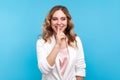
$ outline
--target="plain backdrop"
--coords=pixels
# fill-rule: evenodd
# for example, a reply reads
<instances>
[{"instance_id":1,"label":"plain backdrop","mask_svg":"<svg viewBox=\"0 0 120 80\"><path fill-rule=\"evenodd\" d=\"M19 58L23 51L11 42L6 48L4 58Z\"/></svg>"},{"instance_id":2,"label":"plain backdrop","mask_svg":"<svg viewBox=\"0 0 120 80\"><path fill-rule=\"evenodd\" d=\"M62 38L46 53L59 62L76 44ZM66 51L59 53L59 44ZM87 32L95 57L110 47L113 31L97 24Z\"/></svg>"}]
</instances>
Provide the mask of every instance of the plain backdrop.
<instances>
[{"instance_id":1,"label":"plain backdrop","mask_svg":"<svg viewBox=\"0 0 120 80\"><path fill-rule=\"evenodd\" d=\"M86 65L86 75L85 80L120 80L120 0L0 0L0 80L41 80L41 73L38 68L37 62L36 49L36 42L38 38L38 37L42 32L42 24L46 16L51 8L56 5L63 5L67 7L68 8L73 20L74 24L74 30L81 39L82 41L85 55Z\"/></svg>"}]
</instances>

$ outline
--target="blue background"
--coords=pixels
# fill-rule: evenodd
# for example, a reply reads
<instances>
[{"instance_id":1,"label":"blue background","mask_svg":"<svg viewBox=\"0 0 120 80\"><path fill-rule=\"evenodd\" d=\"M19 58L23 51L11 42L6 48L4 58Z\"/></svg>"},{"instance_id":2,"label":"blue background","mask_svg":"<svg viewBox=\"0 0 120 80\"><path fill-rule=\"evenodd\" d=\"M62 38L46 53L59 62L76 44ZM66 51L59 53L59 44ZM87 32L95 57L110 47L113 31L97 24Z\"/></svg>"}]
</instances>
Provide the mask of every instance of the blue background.
<instances>
[{"instance_id":1,"label":"blue background","mask_svg":"<svg viewBox=\"0 0 120 80\"><path fill-rule=\"evenodd\" d=\"M66 0L0 0L0 80L40 80L41 78L41 74L39 70L37 65L36 48L36 41L38 37L38 36L42 31L41 27L45 17L51 8L55 5L60 4L66 6L69 10L73 18L73 21L75 26L74 31L80 36L82 41L85 54L85 58L87 66L86 71L86 76L85 80L120 80L120 0Z\"/></svg>"}]
</instances>

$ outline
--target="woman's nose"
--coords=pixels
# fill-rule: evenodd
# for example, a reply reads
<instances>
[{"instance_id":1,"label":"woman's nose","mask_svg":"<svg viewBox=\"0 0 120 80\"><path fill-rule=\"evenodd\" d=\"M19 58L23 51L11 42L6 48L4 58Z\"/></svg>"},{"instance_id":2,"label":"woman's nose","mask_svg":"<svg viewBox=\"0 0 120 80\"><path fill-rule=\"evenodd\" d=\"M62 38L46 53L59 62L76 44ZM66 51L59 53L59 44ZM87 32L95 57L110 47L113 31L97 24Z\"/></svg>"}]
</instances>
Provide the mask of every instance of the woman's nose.
<instances>
[{"instance_id":1,"label":"woman's nose","mask_svg":"<svg viewBox=\"0 0 120 80\"><path fill-rule=\"evenodd\" d=\"M57 24L61 24L61 21L59 20L58 19Z\"/></svg>"}]
</instances>

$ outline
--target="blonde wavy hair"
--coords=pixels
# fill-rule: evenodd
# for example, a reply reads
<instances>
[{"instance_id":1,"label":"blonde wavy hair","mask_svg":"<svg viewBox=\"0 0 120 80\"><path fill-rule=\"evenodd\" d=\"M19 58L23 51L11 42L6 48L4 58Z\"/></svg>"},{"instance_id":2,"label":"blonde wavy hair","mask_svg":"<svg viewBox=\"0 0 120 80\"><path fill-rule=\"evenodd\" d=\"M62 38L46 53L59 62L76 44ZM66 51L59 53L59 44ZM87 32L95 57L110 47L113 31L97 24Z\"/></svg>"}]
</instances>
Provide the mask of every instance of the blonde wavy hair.
<instances>
[{"instance_id":1,"label":"blonde wavy hair","mask_svg":"<svg viewBox=\"0 0 120 80\"><path fill-rule=\"evenodd\" d=\"M43 28L42 38L45 40L46 43L49 39L50 41L50 38L53 34L54 32L51 26L51 20L54 13L58 10L62 10L65 15L66 15L67 19L67 27L64 32L68 39L68 45L72 46L73 47L77 47L76 42L76 38L75 40L76 35L73 30L74 26L73 24L71 15L70 15L68 10L65 6L57 5L59 6L54 6L50 11L46 17L42 28Z\"/></svg>"}]
</instances>

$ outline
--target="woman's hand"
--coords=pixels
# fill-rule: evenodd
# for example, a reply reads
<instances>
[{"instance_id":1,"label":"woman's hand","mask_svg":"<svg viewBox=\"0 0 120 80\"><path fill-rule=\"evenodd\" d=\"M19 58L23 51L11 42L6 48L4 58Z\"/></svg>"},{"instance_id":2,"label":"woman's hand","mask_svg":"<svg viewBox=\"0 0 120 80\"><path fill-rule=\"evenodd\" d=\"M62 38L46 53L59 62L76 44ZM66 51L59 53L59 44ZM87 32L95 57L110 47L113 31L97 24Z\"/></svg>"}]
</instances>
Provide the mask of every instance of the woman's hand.
<instances>
[{"instance_id":1,"label":"woman's hand","mask_svg":"<svg viewBox=\"0 0 120 80\"><path fill-rule=\"evenodd\" d=\"M60 46L61 48L61 44L62 46L65 42L66 44L66 36L63 31L62 33L59 28L58 28L56 36L56 44Z\"/></svg>"}]
</instances>

